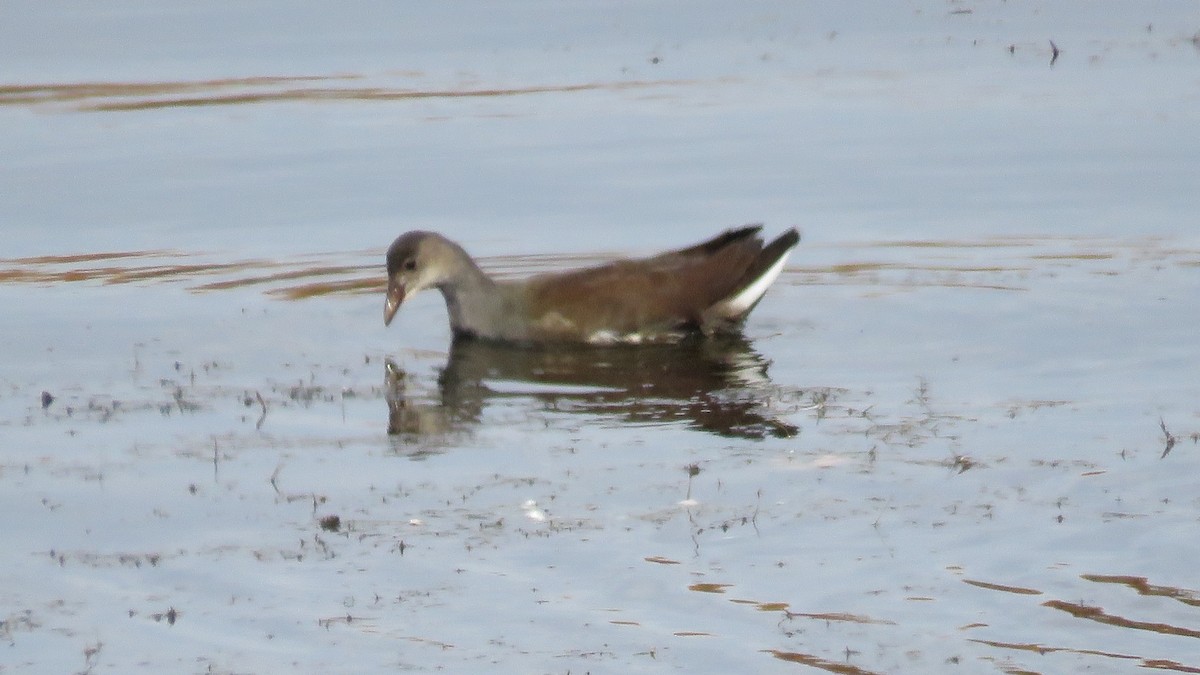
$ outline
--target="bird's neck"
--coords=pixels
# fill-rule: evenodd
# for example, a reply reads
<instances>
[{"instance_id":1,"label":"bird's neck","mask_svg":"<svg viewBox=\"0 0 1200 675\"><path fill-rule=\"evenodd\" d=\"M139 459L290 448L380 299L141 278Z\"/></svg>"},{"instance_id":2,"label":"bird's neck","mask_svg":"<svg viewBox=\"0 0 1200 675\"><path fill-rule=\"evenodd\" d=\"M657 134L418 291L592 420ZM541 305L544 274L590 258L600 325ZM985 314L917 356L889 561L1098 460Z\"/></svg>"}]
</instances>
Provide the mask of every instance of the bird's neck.
<instances>
[{"instance_id":1,"label":"bird's neck","mask_svg":"<svg viewBox=\"0 0 1200 675\"><path fill-rule=\"evenodd\" d=\"M456 274L439 287L446 302L451 327L454 332L490 337L495 327L504 324L504 315L510 308L503 287L481 270L469 257L465 257Z\"/></svg>"}]
</instances>

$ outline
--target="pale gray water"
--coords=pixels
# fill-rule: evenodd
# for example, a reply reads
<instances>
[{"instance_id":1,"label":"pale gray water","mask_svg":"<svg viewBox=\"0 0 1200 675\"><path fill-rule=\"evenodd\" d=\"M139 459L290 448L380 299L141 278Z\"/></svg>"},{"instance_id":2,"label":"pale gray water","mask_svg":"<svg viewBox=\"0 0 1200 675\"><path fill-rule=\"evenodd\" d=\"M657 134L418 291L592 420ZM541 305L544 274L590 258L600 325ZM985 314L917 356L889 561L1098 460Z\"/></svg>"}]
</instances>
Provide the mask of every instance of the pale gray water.
<instances>
[{"instance_id":1,"label":"pale gray water","mask_svg":"<svg viewBox=\"0 0 1200 675\"><path fill-rule=\"evenodd\" d=\"M0 550L0 670L16 672L349 672L440 669L452 672L1057 672L1200 669L1200 583L1194 562L1200 525L1197 325L1200 246L1195 227L1200 148L1200 16L1191 3L922 2L851 9L840 4L359 4L350 9L265 3L28 3L9 3L0 22L0 311L0 507L5 544ZM679 353L513 354L476 349L451 355L440 297L418 296L382 328L382 250L404 229L437 229L461 241L496 273L523 274L695 242L726 227L761 220L772 233L798 224L806 238L747 326L747 342ZM404 373L402 384L384 378L388 358Z\"/></svg>"}]
</instances>

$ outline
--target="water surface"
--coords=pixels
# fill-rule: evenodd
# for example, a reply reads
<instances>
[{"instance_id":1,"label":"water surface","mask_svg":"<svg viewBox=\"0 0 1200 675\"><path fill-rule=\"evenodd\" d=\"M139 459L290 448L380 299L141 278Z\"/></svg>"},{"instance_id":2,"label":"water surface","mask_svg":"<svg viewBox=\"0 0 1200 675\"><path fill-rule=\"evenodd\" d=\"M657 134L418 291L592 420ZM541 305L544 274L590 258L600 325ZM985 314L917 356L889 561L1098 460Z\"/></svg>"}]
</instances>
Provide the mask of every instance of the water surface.
<instances>
[{"instance_id":1,"label":"water surface","mask_svg":"<svg viewBox=\"0 0 1200 675\"><path fill-rule=\"evenodd\" d=\"M1197 203L1197 20L1191 4L918 3L851 11L837 4L500 6L369 4L334 11L260 4L16 3L0 26L0 185L0 309L0 471L3 669L15 672L349 672L407 670L558 672L1033 672L1199 670L1200 586L1193 564L1198 523ZM511 278L693 243L728 227L761 220L770 233L798 224L805 240L747 325L745 338L665 349L518 351L452 343L438 296L413 297L386 331L382 325L382 251L404 229L437 229L463 242L489 272Z\"/></svg>"}]
</instances>

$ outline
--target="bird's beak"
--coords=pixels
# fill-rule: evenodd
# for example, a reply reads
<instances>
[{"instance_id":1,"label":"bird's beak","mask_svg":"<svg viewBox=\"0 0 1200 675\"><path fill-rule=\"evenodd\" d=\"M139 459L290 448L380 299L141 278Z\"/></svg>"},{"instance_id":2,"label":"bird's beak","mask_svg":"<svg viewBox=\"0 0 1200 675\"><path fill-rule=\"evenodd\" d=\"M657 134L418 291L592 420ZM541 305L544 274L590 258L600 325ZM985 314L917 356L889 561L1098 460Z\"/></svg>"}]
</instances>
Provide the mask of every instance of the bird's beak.
<instances>
[{"instance_id":1,"label":"bird's beak","mask_svg":"<svg viewBox=\"0 0 1200 675\"><path fill-rule=\"evenodd\" d=\"M385 326L389 325L403 301L405 297L405 286L393 279L389 279L385 302L384 315L384 320Z\"/></svg>"}]
</instances>

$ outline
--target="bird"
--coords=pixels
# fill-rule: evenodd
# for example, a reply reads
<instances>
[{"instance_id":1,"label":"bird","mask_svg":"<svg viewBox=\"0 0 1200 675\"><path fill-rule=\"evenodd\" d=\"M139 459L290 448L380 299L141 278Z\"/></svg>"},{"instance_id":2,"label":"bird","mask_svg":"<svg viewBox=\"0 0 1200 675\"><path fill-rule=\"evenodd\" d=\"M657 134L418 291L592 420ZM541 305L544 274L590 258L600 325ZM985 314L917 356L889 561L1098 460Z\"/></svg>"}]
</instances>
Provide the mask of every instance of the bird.
<instances>
[{"instance_id":1,"label":"bird","mask_svg":"<svg viewBox=\"0 0 1200 675\"><path fill-rule=\"evenodd\" d=\"M386 253L387 288L384 311L384 326L389 325L405 299L421 291L436 288L443 294L454 339L471 338L522 345L575 344L599 345L676 343L689 338L736 333L781 271L801 235L792 227L764 246L760 224L731 229L701 243L643 258L622 259L593 267L541 274L522 280L497 280L484 273L462 246L435 232L411 230L395 239Z\"/></svg>"}]
</instances>

